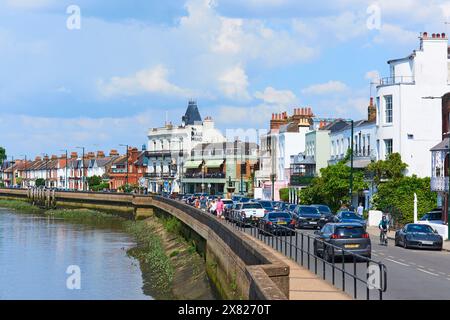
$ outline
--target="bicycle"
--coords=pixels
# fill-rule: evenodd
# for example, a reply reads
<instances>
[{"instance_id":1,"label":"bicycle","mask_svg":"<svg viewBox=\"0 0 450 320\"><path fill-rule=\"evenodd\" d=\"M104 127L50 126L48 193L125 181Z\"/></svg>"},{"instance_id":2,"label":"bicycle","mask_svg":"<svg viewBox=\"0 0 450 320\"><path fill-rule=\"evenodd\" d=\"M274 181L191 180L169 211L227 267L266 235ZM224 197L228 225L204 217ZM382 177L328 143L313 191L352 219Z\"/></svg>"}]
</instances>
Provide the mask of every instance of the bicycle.
<instances>
[{"instance_id":1,"label":"bicycle","mask_svg":"<svg viewBox=\"0 0 450 320\"><path fill-rule=\"evenodd\" d=\"M388 244L387 229L380 229L380 245L384 245L387 246Z\"/></svg>"}]
</instances>

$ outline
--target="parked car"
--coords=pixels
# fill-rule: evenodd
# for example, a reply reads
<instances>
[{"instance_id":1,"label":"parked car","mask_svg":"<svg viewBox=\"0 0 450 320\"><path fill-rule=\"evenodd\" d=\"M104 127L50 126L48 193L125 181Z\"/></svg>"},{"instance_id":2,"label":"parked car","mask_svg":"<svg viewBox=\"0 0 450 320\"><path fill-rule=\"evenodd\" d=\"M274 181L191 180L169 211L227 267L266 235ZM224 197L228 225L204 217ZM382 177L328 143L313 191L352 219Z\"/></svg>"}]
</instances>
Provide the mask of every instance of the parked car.
<instances>
[{"instance_id":1,"label":"parked car","mask_svg":"<svg viewBox=\"0 0 450 320\"><path fill-rule=\"evenodd\" d=\"M295 221L292 217L288 212L275 211L266 213L262 219L260 219L258 225L260 233L279 234L284 234L289 235L295 233Z\"/></svg>"},{"instance_id":2,"label":"parked car","mask_svg":"<svg viewBox=\"0 0 450 320\"><path fill-rule=\"evenodd\" d=\"M313 244L314 250L314 254L322 258L327 261L331 261L333 257L333 253L337 257L347 256L355 254L371 259L371 241L369 235L361 224L357 223L328 223L319 231L315 232L316 237Z\"/></svg>"},{"instance_id":3,"label":"parked car","mask_svg":"<svg viewBox=\"0 0 450 320\"><path fill-rule=\"evenodd\" d=\"M358 223L362 225L365 228L367 224L365 220L361 217L355 214L354 212L350 211L339 211L336 216L336 220L337 222L346 223Z\"/></svg>"},{"instance_id":4,"label":"parked car","mask_svg":"<svg viewBox=\"0 0 450 320\"><path fill-rule=\"evenodd\" d=\"M420 219L420 221L433 223L438 224L444 224L444 222L442 219L442 210L441 208L437 208L423 215Z\"/></svg>"},{"instance_id":5,"label":"parked car","mask_svg":"<svg viewBox=\"0 0 450 320\"><path fill-rule=\"evenodd\" d=\"M233 210L234 202L230 199L222 199L222 200L224 204L224 211L223 213L226 220L229 220L231 216L232 208Z\"/></svg>"},{"instance_id":6,"label":"parked car","mask_svg":"<svg viewBox=\"0 0 450 320\"><path fill-rule=\"evenodd\" d=\"M249 223L255 223L265 215L265 210L260 203L254 203L248 202L250 203L240 203L234 210L234 215L237 222L239 224L242 226Z\"/></svg>"},{"instance_id":7,"label":"parked car","mask_svg":"<svg viewBox=\"0 0 450 320\"><path fill-rule=\"evenodd\" d=\"M256 202L259 203L260 203L265 210L269 211L273 211L274 209L273 205L271 201L263 200L259 201Z\"/></svg>"},{"instance_id":8,"label":"parked car","mask_svg":"<svg viewBox=\"0 0 450 320\"><path fill-rule=\"evenodd\" d=\"M321 228L327 223L336 222L337 222L337 218L336 217L332 212L330 208L326 205L320 204L313 204L312 207L316 207L319 211L321 215L321 219L319 224Z\"/></svg>"},{"instance_id":9,"label":"parked car","mask_svg":"<svg viewBox=\"0 0 450 320\"><path fill-rule=\"evenodd\" d=\"M395 236L395 245L398 246L402 245L405 248L427 248L439 250L442 250L443 242L442 236L437 233L431 226L424 224L415 224L411 223L406 225L401 229L396 231Z\"/></svg>"},{"instance_id":10,"label":"parked car","mask_svg":"<svg viewBox=\"0 0 450 320\"><path fill-rule=\"evenodd\" d=\"M293 213L293 217L296 221L296 227L299 228L304 228L309 227L316 228L320 228L320 225L321 215L318 209L314 207L305 205L298 205L295 209Z\"/></svg>"},{"instance_id":11,"label":"parked car","mask_svg":"<svg viewBox=\"0 0 450 320\"><path fill-rule=\"evenodd\" d=\"M285 211L289 212L292 216L294 212L294 211L297 206L297 204L290 204L286 207Z\"/></svg>"}]
</instances>

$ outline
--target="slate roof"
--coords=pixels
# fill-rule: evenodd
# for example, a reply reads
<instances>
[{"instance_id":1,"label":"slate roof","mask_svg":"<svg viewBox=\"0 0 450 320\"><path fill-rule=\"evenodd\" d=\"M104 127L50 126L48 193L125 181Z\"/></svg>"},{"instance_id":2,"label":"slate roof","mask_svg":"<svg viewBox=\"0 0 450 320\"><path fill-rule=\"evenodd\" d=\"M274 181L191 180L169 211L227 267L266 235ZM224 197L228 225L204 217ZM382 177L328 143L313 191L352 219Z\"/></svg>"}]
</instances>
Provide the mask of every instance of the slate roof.
<instances>
[{"instance_id":1,"label":"slate roof","mask_svg":"<svg viewBox=\"0 0 450 320\"><path fill-rule=\"evenodd\" d=\"M197 104L195 101L189 101L187 110L185 114L182 118L182 122L183 121L185 125L195 125L196 122L202 122L202 119L198 109Z\"/></svg>"}]
</instances>

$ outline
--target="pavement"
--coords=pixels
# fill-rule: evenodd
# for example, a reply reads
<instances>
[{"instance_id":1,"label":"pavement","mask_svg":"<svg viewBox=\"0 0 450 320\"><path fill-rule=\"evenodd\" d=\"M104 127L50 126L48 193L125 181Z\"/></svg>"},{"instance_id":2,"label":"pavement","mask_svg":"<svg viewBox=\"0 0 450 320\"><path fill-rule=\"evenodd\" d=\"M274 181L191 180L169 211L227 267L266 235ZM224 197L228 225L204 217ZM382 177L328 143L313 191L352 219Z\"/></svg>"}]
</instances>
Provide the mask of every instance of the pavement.
<instances>
[{"instance_id":1,"label":"pavement","mask_svg":"<svg viewBox=\"0 0 450 320\"><path fill-rule=\"evenodd\" d=\"M370 235L374 237L379 236L380 233L378 228L373 226L371 227L367 227L367 231ZM443 244L443 251L445 251L450 252L450 241L444 241ZM392 230L388 231L388 239L391 240L395 240L395 230Z\"/></svg>"}]
</instances>

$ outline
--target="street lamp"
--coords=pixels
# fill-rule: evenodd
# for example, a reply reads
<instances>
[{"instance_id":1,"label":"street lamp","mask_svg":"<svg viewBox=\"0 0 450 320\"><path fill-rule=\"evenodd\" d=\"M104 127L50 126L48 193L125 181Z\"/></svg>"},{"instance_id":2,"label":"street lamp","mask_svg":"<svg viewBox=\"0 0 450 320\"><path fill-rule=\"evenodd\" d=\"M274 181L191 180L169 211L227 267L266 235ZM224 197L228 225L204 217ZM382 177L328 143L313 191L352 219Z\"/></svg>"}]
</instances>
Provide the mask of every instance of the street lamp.
<instances>
[{"instance_id":1,"label":"street lamp","mask_svg":"<svg viewBox=\"0 0 450 320\"><path fill-rule=\"evenodd\" d=\"M78 149L82 149L82 161L81 159L82 167L82 177L83 191L86 191L85 184L86 186L85 179L85 167L84 163L85 153L85 147L75 147Z\"/></svg>"},{"instance_id":2,"label":"street lamp","mask_svg":"<svg viewBox=\"0 0 450 320\"><path fill-rule=\"evenodd\" d=\"M126 147L126 176L125 185L128 186L128 176L129 170L128 166L129 168L128 159L128 152L129 148L128 144L119 144L119 146Z\"/></svg>"}]
</instances>

